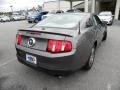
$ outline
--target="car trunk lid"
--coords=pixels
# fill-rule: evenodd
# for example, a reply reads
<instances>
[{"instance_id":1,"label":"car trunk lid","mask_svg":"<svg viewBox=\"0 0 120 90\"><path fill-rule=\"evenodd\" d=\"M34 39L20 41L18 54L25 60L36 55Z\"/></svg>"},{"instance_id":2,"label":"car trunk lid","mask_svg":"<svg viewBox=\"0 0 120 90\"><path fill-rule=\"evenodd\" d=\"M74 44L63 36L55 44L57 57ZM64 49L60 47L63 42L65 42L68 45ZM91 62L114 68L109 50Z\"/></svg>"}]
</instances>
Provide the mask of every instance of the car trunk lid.
<instances>
[{"instance_id":1,"label":"car trunk lid","mask_svg":"<svg viewBox=\"0 0 120 90\"><path fill-rule=\"evenodd\" d=\"M33 28L29 28L27 29L22 29L18 31L18 35L19 33L22 37L21 47L22 46L29 48L38 50L42 51L46 51L48 43L48 40L52 39L57 40L65 40L66 37L73 37L74 35L69 29L69 32L66 32L64 28L64 30L53 29L49 28L51 29L45 29L47 30ZM28 43L31 38L34 38L35 40L35 44L31 46L28 44Z\"/></svg>"}]
</instances>

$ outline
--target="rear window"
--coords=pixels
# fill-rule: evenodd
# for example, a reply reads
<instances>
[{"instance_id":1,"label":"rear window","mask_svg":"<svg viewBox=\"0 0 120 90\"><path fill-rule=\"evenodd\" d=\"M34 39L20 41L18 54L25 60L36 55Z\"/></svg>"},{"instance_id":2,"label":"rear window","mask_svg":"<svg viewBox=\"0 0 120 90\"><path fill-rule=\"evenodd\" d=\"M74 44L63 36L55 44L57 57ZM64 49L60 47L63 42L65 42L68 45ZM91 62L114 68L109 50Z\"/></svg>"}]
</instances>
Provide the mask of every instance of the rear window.
<instances>
[{"instance_id":1,"label":"rear window","mask_svg":"<svg viewBox=\"0 0 120 90\"><path fill-rule=\"evenodd\" d=\"M47 27L60 28L72 28L76 27L83 17L82 15L72 15L66 14L62 14L60 15L53 15L43 20L34 26L35 27Z\"/></svg>"}]
</instances>

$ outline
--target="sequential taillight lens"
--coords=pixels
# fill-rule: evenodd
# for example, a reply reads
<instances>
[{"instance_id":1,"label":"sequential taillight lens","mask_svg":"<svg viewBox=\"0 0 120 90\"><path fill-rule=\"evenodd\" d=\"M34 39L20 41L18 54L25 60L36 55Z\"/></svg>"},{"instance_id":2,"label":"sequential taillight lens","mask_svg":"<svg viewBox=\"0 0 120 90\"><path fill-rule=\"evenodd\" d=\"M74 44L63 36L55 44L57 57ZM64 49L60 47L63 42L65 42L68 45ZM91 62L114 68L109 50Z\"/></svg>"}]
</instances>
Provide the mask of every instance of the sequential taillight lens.
<instances>
[{"instance_id":1,"label":"sequential taillight lens","mask_svg":"<svg viewBox=\"0 0 120 90\"><path fill-rule=\"evenodd\" d=\"M72 45L70 41L58 40L49 40L48 43L47 51L52 53L56 53L69 52L72 50Z\"/></svg>"},{"instance_id":2,"label":"sequential taillight lens","mask_svg":"<svg viewBox=\"0 0 120 90\"><path fill-rule=\"evenodd\" d=\"M19 45L21 44L22 40L22 36L18 34L16 36L16 44Z\"/></svg>"}]
</instances>

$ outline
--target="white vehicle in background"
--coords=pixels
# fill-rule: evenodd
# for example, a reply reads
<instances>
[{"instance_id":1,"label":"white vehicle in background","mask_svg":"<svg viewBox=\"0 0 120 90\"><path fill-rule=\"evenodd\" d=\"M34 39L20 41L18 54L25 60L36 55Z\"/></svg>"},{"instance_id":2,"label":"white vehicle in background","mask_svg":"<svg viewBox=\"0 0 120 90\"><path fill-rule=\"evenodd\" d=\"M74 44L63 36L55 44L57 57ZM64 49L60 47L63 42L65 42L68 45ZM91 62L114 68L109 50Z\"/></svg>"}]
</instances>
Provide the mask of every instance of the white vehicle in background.
<instances>
[{"instance_id":1,"label":"white vehicle in background","mask_svg":"<svg viewBox=\"0 0 120 90\"><path fill-rule=\"evenodd\" d=\"M13 21L19 21L21 18L20 19L19 15L13 15Z\"/></svg>"},{"instance_id":2,"label":"white vehicle in background","mask_svg":"<svg viewBox=\"0 0 120 90\"><path fill-rule=\"evenodd\" d=\"M27 18L23 15L19 15L20 19L21 20L25 20Z\"/></svg>"},{"instance_id":3,"label":"white vehicle in background","mask_svg":"<svg viewBox=\"0 0 120 90\"><path fill-rule=\"evenodd\" d=\"M56 13L51 13L51 12L47 14L42 16L42 19L44 19L51 16L55 14Z\"/></svg>"},{"instance_id":4,"label":"white vehicle in background","mask_svg":"<svg viewBox=\"0 0 120 90\"><path fill-rule=\"evenodd\" d=\"M113 23L113 16L111 11L102 11L104 12L100 12L98 16L100 19L100 20L105 22L109 25L112 25Z\"/></svg>"},{"instance_id":5,"label":"white vehicle in background","mask_svg":"<svg viewBox=\"0 0 120 90\"><path fill-rule=\"evenodd\" d=\"M26 17L23 15L19 13L15 12L13 12L10 18L11 18L11 21L14 21L25 20Z\"/></svg>"},{"instance_id":6,"label":"white vehicle in background","mask_svg":"<svg viewBox=\"0 0 120 90\"><path fill-rule=\"evenodd\" d=\"M10 21L10 17L6 16L0 16L0 22L9 22Z\"/></svg>"},{"instance_id":7,"label":"white vehicle in background","mask_svg":"<svg viewBox=\"0 0 120 90\"><path fill-rule=\"evenodd\" d=\"M11 18L12 22L13 21L25 20L25 16L21 15L12 15Z\"/></svg>"}]
</instances>

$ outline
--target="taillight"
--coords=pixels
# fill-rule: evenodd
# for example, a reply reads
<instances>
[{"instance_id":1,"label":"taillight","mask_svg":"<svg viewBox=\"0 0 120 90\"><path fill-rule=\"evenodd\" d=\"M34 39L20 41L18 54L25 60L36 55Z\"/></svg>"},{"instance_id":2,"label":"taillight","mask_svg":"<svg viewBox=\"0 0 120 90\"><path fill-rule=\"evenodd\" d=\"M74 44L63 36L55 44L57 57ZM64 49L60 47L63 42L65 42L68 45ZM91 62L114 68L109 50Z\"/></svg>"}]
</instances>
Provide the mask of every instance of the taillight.
<instances>
[{"instance_id":1,"label":"taillight","mask_svg":"<svg viewBox=\"0 0 120 90\"><path fill-rule=\"evenodd\" d=\"M18 34L16 36L16 42L19 46L21 44L22 40L22 36Z\"/></svg>"},{"instance_id":2,"label":"taillight","mask_svg":"<svg viewBox=\"0 0 120 90\"><path fill-rule=\"evenodd\" d=\"M47 51L52 53L56 53L69 52L72 50L72 45L70 41L58 40L49 40L48 43Z\"/></svg>"}]
</instances>

